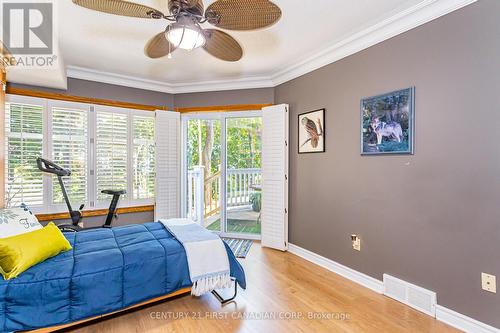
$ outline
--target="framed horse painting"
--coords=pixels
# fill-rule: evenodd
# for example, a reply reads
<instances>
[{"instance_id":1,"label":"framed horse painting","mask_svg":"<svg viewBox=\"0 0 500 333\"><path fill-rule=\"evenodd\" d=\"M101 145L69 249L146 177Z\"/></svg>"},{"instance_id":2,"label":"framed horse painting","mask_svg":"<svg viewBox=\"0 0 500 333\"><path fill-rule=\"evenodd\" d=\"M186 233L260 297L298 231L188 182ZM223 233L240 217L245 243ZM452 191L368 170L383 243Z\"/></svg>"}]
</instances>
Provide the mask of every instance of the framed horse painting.
<instances>
[{"instance_id":1,"label":"framed horse painting","mask_svg":"<svg viewBox=\"0 0 500 333\"><path fill-rule=\"evenodd\" d=\"M414 88L408 88L376 96L362 99L361 102L361 155L367 155L390 154L413 154L414 130Z\"/></svg>"},{"instance_id":2,"label":"framed horse painting","mask_svg":"<svg viewBox=\"0 0 500 333\"><path fill-rule=\"evenodd\" d=\"M325 108L304 113L298 115L298 154L307 153L316 153L325 152Z\"/></svg>"}]
</instances>

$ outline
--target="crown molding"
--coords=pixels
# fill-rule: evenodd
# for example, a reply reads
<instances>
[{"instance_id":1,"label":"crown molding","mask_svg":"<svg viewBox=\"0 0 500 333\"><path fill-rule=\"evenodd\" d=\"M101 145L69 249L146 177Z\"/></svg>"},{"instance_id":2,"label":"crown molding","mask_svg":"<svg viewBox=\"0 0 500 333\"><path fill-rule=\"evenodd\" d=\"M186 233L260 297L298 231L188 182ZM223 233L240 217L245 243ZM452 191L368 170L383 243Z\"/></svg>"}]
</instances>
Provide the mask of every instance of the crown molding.
<instances>
[{"instance_id":1,"label":"crown molding","mask_svg":"<svg viewBox=\"0 0 500 333\"><path fill-rule=\"evenodd\" d=\"M179 83L172 84L164 82L129 76L107 72L98 71L91 69L73 66L67 66L67 76L73 78L104 83L160 92L175 94L198 92L220 91L227 90L249 89L274 87L273 83L269 77L248 77L244 78L220 80Z\"/></svg>"},{"instance_id":2,"label":"crown molding","mask_svg":"<svg viewBox=\"0 0 500 333\"><path fill-rule=\"evenodd\" d=\"M174 93L177 94L183 93L202 92L218 91L229 90L248 89L265 88L271 88L275 86L273 82L270 77L260 76L262 77L249 77L234 79L207 81L198 82L190 83L184 83L174 84Z\"/></svg>"},{"instance_id":3,"label":"crown molding","mask_svg":"<svg viewBox=\"0 0 500 333\"><path fill-rule=\"evenodd\" d=\"M106 72L75 66L67 66L67 77L116 85L117 85L141 89L169 93L174 93L174 89L171 84L164 82L129 76L114 73Z\"/></svg>"},{"instance_id":4,"label":"crown molding","mask_svg":"<svg viewBox=\"0 0 500 333\"><path fill-rule=\"evenodd\" d=\"M72 66L67 66L67 76L69 77L130 87L173 94L230 90L264 88L274 87L289 81L361 51L461 8L476 2L478 0L425 0L415 5L365 29L355 33L340 41L328 46L319 52L299 60L267 76L255 76L232 79L178 83L170 83L83 68Z\"/></svg>"}]
</instances>

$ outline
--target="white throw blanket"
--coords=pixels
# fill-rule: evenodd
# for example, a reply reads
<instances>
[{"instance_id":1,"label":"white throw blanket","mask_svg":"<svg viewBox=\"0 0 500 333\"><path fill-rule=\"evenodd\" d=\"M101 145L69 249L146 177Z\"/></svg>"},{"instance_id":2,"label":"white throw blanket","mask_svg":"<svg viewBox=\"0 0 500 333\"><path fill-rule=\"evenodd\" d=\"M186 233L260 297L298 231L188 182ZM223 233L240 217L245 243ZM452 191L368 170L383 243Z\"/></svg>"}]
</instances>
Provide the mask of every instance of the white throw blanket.
<instances>
[{"instance_id":1,"label":"white throw blanket","mask_svg":"<svg viewBox=\"0 0 500 333\"><path fill-rule=\"evenodd\" d=\"M186 252L191 281L193 282L192 291L192 295L200 296L215 289L227 288L231 286L230 270L229 261L225 246L219 236L211 232L189 219L160 219L160 221L183 246Z\"/></svg>"}]
</instances>

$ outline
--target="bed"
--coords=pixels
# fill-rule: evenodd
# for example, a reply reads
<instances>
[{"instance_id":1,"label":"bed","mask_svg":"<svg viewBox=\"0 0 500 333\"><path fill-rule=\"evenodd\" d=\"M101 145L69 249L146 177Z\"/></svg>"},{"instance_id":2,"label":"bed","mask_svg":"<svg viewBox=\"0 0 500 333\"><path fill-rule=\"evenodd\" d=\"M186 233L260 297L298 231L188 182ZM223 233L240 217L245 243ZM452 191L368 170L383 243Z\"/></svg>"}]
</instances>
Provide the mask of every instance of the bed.
<instances>
[{"instance_id":1,"label":"bed","mask_svg":"<svg viewBox=\"0 0 500 333\"><path fill-rule=\"evenodd\" d=\"M72 323L122 310L165 295L173 295L191 286L186 256L184 248L165 228L160 222L132 225L107 229L100 229L64 234L74 248L70 251L59 255L29 269L15 279L7 281L0 278L0 332L7 332L36 329ZM230 265L231 276L241 288L246 289L245 273L229 248L226 244Z\"/></svg>"}]
</instances>

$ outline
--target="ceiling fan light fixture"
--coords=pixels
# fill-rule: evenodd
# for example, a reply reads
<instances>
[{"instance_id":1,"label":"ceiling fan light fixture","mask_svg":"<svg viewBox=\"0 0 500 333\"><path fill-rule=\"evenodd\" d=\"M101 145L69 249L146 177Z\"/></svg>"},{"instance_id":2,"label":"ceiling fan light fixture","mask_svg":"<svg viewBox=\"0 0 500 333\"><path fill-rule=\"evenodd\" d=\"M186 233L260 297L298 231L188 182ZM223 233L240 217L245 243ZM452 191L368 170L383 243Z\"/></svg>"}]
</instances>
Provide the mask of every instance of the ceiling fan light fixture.
<instances>
[{"instance_id":1,"label":"ceiling fan light fixture","mask_svg":"<svg viewBox=\"0 0 500 333\"><path fill-rule=\"evenodd\" d=\"M188 50L192 50L199 47L203 46L205 44L206 40L202 30L195 25L173 24L171 28L166 32L166 36L169 42L177 48Z\"/></svg>"},{"instance_id":2,"label":"ceiling fan light fixture","mask_svg":"<svg viewBox=\"0 0 500 333\"><path fill-rule=\"evenodd\" d=\"M149 58L156 59L166 56L171 60L172 54L178 47L189 51L201 47L209 54L221 60L233 62L239 61L243 55L243 50L239 42L222 30L201 28L201 24L208 23L222 29L244 31L260 29L268 27L280 20L282 13L281 9L271 0L210 0L211 4L206 9L202 0L168 0L169 15L167 15L154 8L136 3L132 0L71 0L75 5L95 11L122 16L150 19L163 19L169 22L167 28L154 35L146 44L144 51Z\"/></svg>"}]
</instances>

